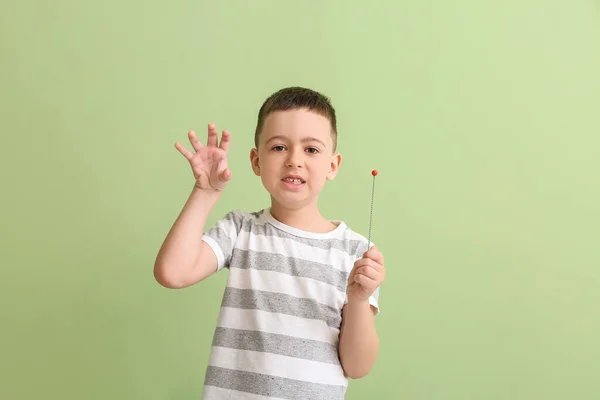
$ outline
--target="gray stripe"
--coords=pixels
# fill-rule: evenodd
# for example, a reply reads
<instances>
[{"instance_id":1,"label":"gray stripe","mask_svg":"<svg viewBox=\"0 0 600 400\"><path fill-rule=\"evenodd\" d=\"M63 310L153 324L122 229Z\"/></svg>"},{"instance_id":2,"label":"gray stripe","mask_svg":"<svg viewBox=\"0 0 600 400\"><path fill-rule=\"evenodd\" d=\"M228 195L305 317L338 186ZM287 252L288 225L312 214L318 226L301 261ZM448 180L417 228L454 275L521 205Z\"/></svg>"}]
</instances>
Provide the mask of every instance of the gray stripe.
<instances>
[{"instance_id":1,"label":"gray stripe","mask_svg":"<svg viewBox=\"0 0 600 400\"><path fill-rule=\"evenodd\" d=\"M338 289L341 293L346 293L346 290L349 273L334 268L330 265L287 256L279 254L246 250L236 249L236 253L231 261L230 268L253 269L278 272L297 277L309 278L332 285Z\"/></svg>"},{"instance_id":2,"label":"gray stripe","mask_svg":"<svg viewBox=\"0 0 600 400\"><path fill-rule=\"evenodd\" d=\"M238 289L226 287L222 302L222 307L231 307L243 309L255 309L275 313L287 314L302 318L322 320L329 326L339 329L341 324L341 312L335 308L319 303L312 299L295 297L285 294L251 290L252 289Z\"/></svg>"},{"instance_id":3,"label":"gray stripe","mask_svg":"<svg viewBox=\"0 0 600 400\"><path fill-rule=\"evenodd\" d=\"M265 211L265 209L264 209L257 211L249 213L253 216L258 219L258 218L262 217L261 216Z\"/></svg>"},{"instance_id":4,"label":"gray stripe","mask_svg":"<svg viewBox=\"0 0 600 400\"><path fill-rule=\"evenodd\" d=\"M337 347L331 344L319 341L297 338L289 336L258 331L242 330L218 327L215 331L213 342L214 346L269 353L285 356L332 364L340 365Z\"/></svg>"},{"instance_id":5,"label":"gray stripe","mask_svg":"<svg viewBox=\"0 0 600 400\"><path fill-rule=\"evenodd\" d=\"M215 227L205 234L215 240L220 247L223 253L225 258L224 263L226 267L231 261L231 257L233 249L233 243L232 238L229 237L224 230L219 227Z\"/></svg>"},{"instance_id":6,"label":"gray stripe","mask_svg":"<svg viewBox=\"0 0 600 400\"><path fill-rule=\"evenodd\" d=\"M291 400L343 400L346 390L346 386L332 385L313 383L249 372L228 369L217 367L209 366L206 372L205 385L213 386L233 390L265 396Z\"/></svg>"},{"instance_id":7,"label":"gray stripe","mask_svg":"<svg viewBox=\"0 0 600 400\"><path fill-rule=\"evenodd\" d=\"M234 228L235 231L239 233L242 222L242 215L236 211L231 211L224 216L214 227L204 233L205 235L210 237L218 243L222 250L225 257L225 265L227 266L230 262L234 244L234 238L228 236L227 232ZM225 226L224 230L221 226Z\"/></svg>"}]
</instances>

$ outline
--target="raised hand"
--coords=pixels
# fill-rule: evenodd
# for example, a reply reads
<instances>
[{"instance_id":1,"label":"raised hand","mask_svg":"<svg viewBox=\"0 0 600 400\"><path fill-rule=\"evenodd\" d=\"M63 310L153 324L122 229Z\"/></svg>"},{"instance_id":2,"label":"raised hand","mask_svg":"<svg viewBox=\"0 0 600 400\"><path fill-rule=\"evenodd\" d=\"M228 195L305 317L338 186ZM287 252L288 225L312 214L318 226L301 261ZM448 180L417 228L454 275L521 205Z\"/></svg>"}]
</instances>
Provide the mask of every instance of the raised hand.
<instances>
[{"instance_id":1,"label":"raised hand","mask_svg":"<svg viewBox=\"0 0 600 400\"><path fill-rule=\"evenodd\" d=\"M179 143L174 144L176 148L189 162L196 182L195 184L199 189L220 191L224 189L227 183L231 178L231 172L228 167L227 154L230 142L230 132L223 130L220 145L218 142L218 133L214 124L209 124L207 143L205 147L197 138L195 132L191 131L188 134L190 142L195 152L192 152Z\"/></svg>"}]
</instances>

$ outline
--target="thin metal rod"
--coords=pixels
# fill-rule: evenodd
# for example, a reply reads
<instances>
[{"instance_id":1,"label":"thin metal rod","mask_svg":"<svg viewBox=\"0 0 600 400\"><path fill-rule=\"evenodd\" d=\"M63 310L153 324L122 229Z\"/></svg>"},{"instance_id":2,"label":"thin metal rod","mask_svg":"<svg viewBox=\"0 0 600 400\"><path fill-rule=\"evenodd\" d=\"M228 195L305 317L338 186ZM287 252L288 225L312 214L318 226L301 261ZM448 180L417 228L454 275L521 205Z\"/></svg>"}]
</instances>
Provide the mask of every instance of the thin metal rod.
<instances>
[{"instance_id":1,"label":"thin metal rod","mask_svg":"<svg viewBox=\"0 0 600 400\"><path fill-rule=\"evenodd\" d=\"M370 250L371 246L371 231L372 227L373 209L374 202L375 182L375 175L373 175L372 192L371 200L370 217L369 222L368 243L368 247Z\"/></svg>"}]
</instances>

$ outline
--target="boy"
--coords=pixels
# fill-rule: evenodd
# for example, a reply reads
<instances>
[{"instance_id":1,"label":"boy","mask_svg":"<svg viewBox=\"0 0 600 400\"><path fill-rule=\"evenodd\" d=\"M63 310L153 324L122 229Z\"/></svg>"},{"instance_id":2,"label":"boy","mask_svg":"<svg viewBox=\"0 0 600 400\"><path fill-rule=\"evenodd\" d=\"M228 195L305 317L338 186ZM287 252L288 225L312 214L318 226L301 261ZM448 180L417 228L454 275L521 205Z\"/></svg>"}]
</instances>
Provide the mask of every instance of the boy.
<instances>
[{"instance_id":1,"label":"boy","mask_svg":"<svg viewBox=\"0 0 600 400\"><path fill-rule=\"evenodd\" d=\"M251 167L271 196L271 207L252 213L234 209L208 230L204 230L207 218L232 176L227 163L230 134L223 130L220 144L215 126L210 123L206 147L200 143L193 131L188 134L194 153L177 143L176 147L190 163L196 181L192 192L159 251L154 268L154 276L161 285L171 288L183 288L199 282L223 268L229 268L229 275L213 340L210 359L204 382L204 399L272 399L331 400L344 399L348 378L360 378L370 371L375 361L379 345L373 317L378 313L379 287L385 276L383 255L361 235L354 232L341 221L329 221L320 214L317 203L320 192L326 181L334 179L341 164L341 156L336 152L337 134L335 111L326 97L310 89L291 87L276 92L264 102L259 112L255 136L255 146L250 153Z\"/></svg>"}]
</instances>

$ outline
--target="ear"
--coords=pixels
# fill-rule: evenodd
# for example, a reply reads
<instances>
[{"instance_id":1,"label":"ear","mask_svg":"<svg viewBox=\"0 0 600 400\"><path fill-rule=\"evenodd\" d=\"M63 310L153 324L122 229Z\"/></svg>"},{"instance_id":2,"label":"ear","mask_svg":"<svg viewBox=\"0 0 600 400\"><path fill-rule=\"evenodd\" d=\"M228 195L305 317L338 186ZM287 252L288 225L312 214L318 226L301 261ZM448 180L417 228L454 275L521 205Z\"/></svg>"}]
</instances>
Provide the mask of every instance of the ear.
<instances>
[{"instance_id":1,"label":"ear","mask_svg":"<svg viewBox=\"0 0 600 400\"><path fill-rule=\"evenodd\" d=\"M342 156L338 153L332 156L330 164L330 171L327 175L327 180L333 180L336 176L341 166L342 160Z\"/></svg>"},{"instance_id":2,"label":"ear","mask_svg":"<svg viewBox=\"0 0 600 400\"><path fill-rule=\"evenodd\" d=\"M250 152L250 160L252 168L256 176L260 176L260 167L259 163L258 150L254 147Z\"/></svg>"}]
</instances>

